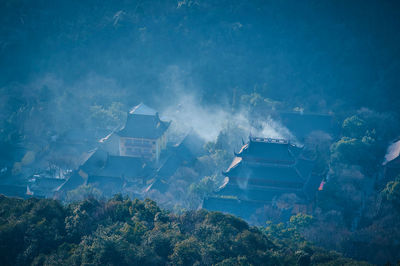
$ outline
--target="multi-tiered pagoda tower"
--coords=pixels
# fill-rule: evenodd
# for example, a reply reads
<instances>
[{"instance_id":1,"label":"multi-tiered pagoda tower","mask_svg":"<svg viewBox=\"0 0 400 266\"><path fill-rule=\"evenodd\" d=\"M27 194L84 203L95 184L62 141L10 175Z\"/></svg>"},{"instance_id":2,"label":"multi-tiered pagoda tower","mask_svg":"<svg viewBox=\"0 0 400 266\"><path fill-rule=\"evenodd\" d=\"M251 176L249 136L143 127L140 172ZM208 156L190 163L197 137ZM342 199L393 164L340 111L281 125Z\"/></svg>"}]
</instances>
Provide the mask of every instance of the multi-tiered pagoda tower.
<instances>
[{"instance_id":1,"label":"multi-tiered pagoda tower","mask_svg":"<svg viewBox=\"0 0 400 266\"><path fill-rule=\"evenodd\" d=\"M280 139L250 137L248 143L244 144L239 153L235 153L235 157L227 170L223 173L226 177L224 183L219 189L214 196L205 199L203 207L207 209L221 211L235 214L243 217L247 217L257 209L261 208L266 205L275 205L285 195L293 195L297 200L289 209L294 213L310 211L311 204L313 196L320 181L317 177L312 175L312 170L315 162L310 158L306 157L303 148L292 144L288 141Z\"/></svg>"}]
</instances>

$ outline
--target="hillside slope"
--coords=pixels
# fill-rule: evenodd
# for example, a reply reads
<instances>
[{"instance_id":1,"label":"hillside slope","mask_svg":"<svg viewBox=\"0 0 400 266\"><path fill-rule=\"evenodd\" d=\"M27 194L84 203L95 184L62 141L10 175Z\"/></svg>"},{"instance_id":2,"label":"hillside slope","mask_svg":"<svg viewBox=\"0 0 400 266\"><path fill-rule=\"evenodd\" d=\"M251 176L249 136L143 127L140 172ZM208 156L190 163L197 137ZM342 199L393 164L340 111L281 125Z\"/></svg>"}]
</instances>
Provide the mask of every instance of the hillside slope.
<instances>
[{"instance_id":1,"label":"hillside slope","mask_svg":"<svg viewBox=\"0 0 400 266\"><path fill-rule=\"evenodd\" d=\"M91 199L64 206L57 201L44 199L34 199L22 200L0 196L0 253L3 265L79 265L83 264L90 265L340 265L360 265L359 262L343 258L336 253L328 252L312 247L305 243L285 245L277 239L271 239L258 228L249 226L246 222L232 216L203 210L188 212L178 215L172 214L162 210L151 200L140 201L127 199L117 195L106 203Z\"/></svg>"}]
</instances>

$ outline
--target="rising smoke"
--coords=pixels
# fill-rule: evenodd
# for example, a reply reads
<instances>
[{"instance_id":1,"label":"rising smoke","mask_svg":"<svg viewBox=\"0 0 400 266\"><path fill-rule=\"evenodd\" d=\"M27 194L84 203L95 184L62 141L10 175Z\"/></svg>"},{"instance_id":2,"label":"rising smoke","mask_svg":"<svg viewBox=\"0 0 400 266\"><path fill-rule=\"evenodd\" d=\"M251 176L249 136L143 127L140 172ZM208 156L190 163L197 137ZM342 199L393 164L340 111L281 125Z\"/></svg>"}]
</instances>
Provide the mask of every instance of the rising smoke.
<instances>
[{"instance_id":1,"label":"rising smoke","mask_svg":"<svg viewBox=\"0 0 400 266\"><path fill-rule=\"evenodd\" d=\"M171 128L173 135L181 135L188 131L192 130L206 141L215 141L220 133L231 128L237 128L246 134L241 137L246 138L250 135L259 137L280 138L295 140L294 136L287 128L277 121L272 118L270 114L250 114L248 107L241 106L240 108L234 110L226 99L221 99L219 105L206 105L201 102L202 97L201 93L201 89L195 86L188 71L184 71L181 67L175 66L169 66L160 78L164 86L168 96L168 104L162 103L165 107L161 112L164 118L173 121Z\"/></svg>"}]
</instances>

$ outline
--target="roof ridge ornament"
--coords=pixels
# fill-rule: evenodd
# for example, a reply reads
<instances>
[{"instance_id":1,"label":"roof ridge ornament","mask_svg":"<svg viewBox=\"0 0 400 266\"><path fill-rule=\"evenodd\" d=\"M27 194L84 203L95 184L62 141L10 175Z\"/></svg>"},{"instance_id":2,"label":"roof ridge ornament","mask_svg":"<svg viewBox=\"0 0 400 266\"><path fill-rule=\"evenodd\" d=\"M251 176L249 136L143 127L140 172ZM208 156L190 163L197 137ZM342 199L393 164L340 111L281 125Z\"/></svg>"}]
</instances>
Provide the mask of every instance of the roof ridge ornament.
<instances>
[{"instance_id":1,"label":"roof ridge ornament","mask_svg":"<svg viewBox=\"0 0 400 266\"><path fill-rule=\"evenodd\" d=\"M285 144L290 144L290 141L285 139L279 138L261 137L257 137L249 136L249 140L252 142L261 142L268 143Z\"/></svg>"}]
</instances>

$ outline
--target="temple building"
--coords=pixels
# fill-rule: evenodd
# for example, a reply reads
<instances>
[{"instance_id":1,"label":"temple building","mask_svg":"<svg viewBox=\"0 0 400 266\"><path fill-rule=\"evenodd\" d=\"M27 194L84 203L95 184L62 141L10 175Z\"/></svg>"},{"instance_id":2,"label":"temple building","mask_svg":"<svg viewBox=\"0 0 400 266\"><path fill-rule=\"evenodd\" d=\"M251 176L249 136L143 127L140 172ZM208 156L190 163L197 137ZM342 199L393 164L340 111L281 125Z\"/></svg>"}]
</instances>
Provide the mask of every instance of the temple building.
<instances>
[{"instance_id":1,"label":"temple building","mask_svg":"<svg viewBox=\"0 0 400 266\"><path fill-rule=\"evenodd\" d=\"M64 184L57 189L59 194L76 188L81 185L90 185L98 189L106 196L111 196L117 193L121 193L126 188L130 187L130 194L136 196L140 193L141 189L146 183L146 179L152 172L152 168L141 158L125 156L116 156L108 154L106 151L100 149L96 149L88 156L86 160L73 174Z\"/></svg>"},{"instance_id":2,"label":"temple building","mask_svg":"<svg viewBox=\"0 0 400 266\"><path fill-rule=\"evenodd\" d=\"M82 156L81 164L62 185L57 188L56 193L56 197L61 197L67 194L67 192L75 189L82 185L89 185L98 189L106 196L110 196L116 193L128 194L132 197L141 197L146 193L153 189L161 190L165 187L166 181L185 161L192 159L192 155L185 149L189 143L194 143L191 139L192 134L188 134L180 144L167 148L167 130L170 126L170 122L162 121L156 111L141 103L130 110L127 115L127 120L125 124L122 128L118 129L99 141L99 146Z\"/></svg>"},{"instance_id":3,"label":"temple building","mask_svg":"<svg viewBox=\"0 0 400 266\"><path fill-rule=\"evenodd\" d=\"M166 150L167 140L166 132L171 122L162 121L159 117L159 113L142 103L141 103L128 112L127 120L125 126L121 129L114 132L101 140L102 148L113 155L142 158L148 160L158 162L161 153L165 148Z\"/></svg>"},{"instance_id":4,"label":"temple building","mask_svg":"<svg viewBox=\"0 0 400 266\"><path fill-rule=\"evenodd\" d=\"M314 163L313 159L306 157L303 148L292 144L288 141L280 139L250 137L248 143L244 144L239 153L235 153L235 157L228 169L224 172L225 178L223 185L219 188L215 195L204 200L203 207L207 209L221 211L231 213L240 216L244 218L248 217L258 209L262 208L266 205L276 205L281 199L289 196L296 199L292 206L289 206L292 213L296 213L301 212L305 213L310 212L311 205L315 193L320 183L320 178L312 175Z\"/></svg>"},{"instance_id":5,"label":"temple building","mask_svg":"<svg viewBox=\"0 0 400 266\"><path fill-rule=\"evenodd\" d=\"M152 190L157 190L162 193L168 190L169 186L172 185L172 186L177 185L169 179L182 167L188 167L192 168L196 162L197 158L201 156L205 155L205 151L203 147L205 142L192 130L186 134L179 142L174 145L170 146L160 162L159 167L155 171L153 176L149 180L149 184L144 191L145 196L150 196L149 192L151 193Z\"/></svg>"}]
</instances>

